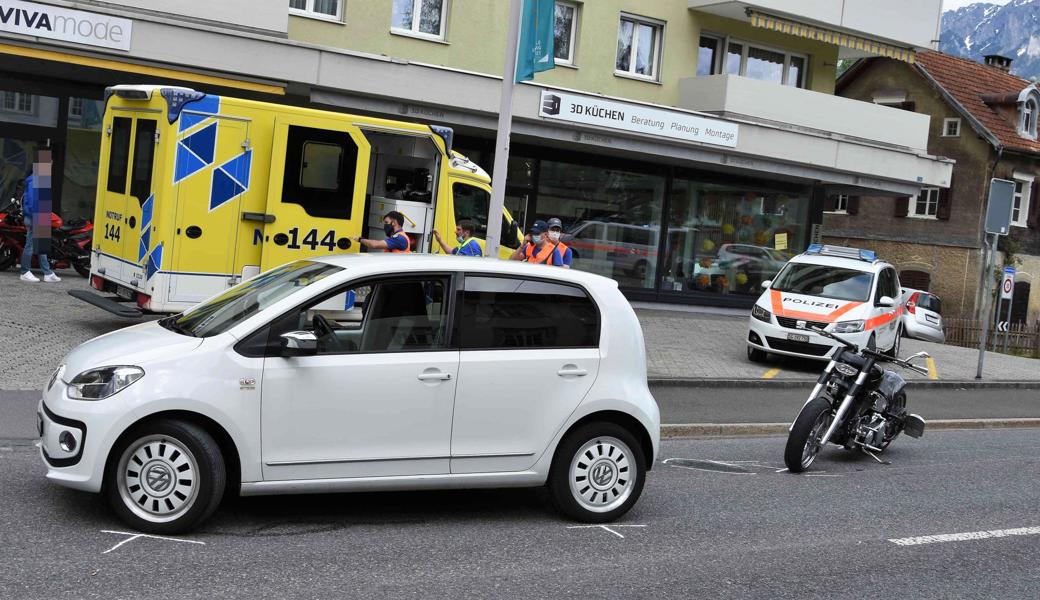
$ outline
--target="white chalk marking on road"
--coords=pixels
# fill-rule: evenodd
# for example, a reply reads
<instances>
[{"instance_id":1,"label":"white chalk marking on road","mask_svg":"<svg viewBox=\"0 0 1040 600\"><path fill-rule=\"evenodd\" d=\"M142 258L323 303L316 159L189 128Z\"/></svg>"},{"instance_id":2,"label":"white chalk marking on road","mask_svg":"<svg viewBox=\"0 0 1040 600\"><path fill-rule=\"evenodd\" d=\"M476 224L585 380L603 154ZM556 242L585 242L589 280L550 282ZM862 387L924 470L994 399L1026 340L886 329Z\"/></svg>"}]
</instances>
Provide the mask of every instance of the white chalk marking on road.
<instances>
[{"instance_id":1,"label":"white chalk marking on road","mask_svg":"<svg viewBox=\"0 0 1040 600\"><path fill-rule=\"evenodd\" d=\"M625 536L618 532L613 530L612 527L617 528L628 527L643 528L647 525L614 525L610 526L602 525L584 525L582 526L568 526L567 529L582 529L599 528L611 533L616 536L623 539Z\"/></svg>"},{"instance_id":2,"label":"white chalk marking on road","mask_svg":"<svg viewBox=\"0 0 1040 600\"><path fill-rule=\"evenodd\" d=\"M1040 535L1040 526L1027 527L1008 529L933 535L891 539L887 540L897 545L904 546L963 541L1033 535Z\"/></svg>"},{"instance_id":3,"label":"white chalk marking on road","mask_svg":"<svg viewBox=\"0 0 1040 600\"><path fill-rule=\"evenodd\" d=\"M775 473L778 473L787 472L789 469L785 467L785 468L780 469L775 471Z\"/></svg>"},{"instance_id":4,"label":"white chalk marking on road","mask_svg":"<svg viewBox=\"0 0 1040 600\"><path fill-rule=\"evenodd\" d=\"M805 477L842 477L842 475L838 474L813 473L808 473L810 474L805 474Z\"/></svg>"},{"instance_id":5,"label":"white chalk marking on road","mask_svg":"<svg viewBox=\"0 0 1040 600\"><path fill-rule=\"evenodd\" d=\"M127 543L142 537L167 541L186 543L201 545L205 545L205 542L168 537L145 534L107 530L101 530L102 533L130 536L102 553L107 554L117 549Z\"/></svg>"},{"instance_id":6,"label":"white chalk marking on road","mask_svg":"<svg viewBox=\"0 0 1040 600\"><path fill-rule=\"evenodd\" d=\"M739 475L754 475L754 472L728 471L720 471L679 464L674 464L669 461L678 460L688 460L690 459L673 458L663 460L662 462L667 465L673 467L706 472ZM704 459L696 459L702 462L737 468L745 468L735 462L727 462Z\"/></svg>"}]
</instances>

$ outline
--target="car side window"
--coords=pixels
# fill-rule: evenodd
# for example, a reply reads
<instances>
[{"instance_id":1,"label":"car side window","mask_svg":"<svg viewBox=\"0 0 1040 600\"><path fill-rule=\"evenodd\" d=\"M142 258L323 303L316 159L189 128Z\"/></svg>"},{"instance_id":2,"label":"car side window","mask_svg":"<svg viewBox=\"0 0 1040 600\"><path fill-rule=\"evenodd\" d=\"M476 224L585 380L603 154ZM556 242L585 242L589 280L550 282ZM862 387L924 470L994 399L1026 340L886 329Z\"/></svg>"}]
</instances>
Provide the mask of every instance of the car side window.
<instances>
[{"instance_id":1,"label":"car side window","mask_svg":"<svg viewBox=\"0 0 1040 600\"><path fill-rule=\"evenodd\" d=\"M290 331L311 331L318 339L318 355L429 351L447 349L448 301L449 278L444 277L368 281L341 289L284 315L271 325L267 347L267 356L281 355L281 335Z\"/></svg>"},{"instance_id":2,"label":"car side window","mask_svg":"<svg viewBox=\"0 0 1040 600\"><path fill-rule=\"evenodd\" d=\"M599 311L590 297L580 287L534 280L499 277L466 276L460 311L459 330L461 349L468 350L598 347L600 330Z\"/></svg>"}]
</instances>

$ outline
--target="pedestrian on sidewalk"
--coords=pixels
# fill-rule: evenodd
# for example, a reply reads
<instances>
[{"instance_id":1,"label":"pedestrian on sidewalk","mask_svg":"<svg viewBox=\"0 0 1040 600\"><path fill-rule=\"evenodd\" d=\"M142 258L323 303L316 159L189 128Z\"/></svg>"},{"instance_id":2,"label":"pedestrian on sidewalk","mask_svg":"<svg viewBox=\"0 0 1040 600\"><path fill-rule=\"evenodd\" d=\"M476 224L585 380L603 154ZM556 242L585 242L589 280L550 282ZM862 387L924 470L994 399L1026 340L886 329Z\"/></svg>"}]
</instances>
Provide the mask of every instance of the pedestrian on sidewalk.
<instances>
[{"instance_id":1,"label":"pedestrian on sidewalk","mask_svg":"<svg viewBox=\"0 0 1040 600\"><path fill-rule=\"evenodd\" d=\"M46 226L50 217L49 206L46 214L42 213L39 199L38 180L35 175L31 175L26 178L21 200L23 215L23 223L26 228L25 243L21 258L21 271L20 280L27 282L39 282L40 280L31 272L32 256L36 254L39 265L44 274L43 281L50 283L62 281L54 274L50 267L49 260L46 253L49 248L50 239L49 230Z\"/></svg>"},{"instance_id":2,"label":"pedestrian on sidewalk","mask_svg":"<svg viewBox=\"0 0 1040 600\"><path fill-rule=\"evenodd\" d=\"M459 256L465 256L482 257L482 250L477 240L473 239L474 232L476 231L476 224L470 220L465 219L458 222L455 228L457 247L451 249L445 242L437 230L433 230L433 236L444 252Z\"/></svg>"},{"instance_id":3,"label":"pedestrian on sidewalk","mask_svg":"<svg viewBox=\"0 0 1040 600\"><path fill-rule=\"evenodd\" d=\"M573 257L572 250L565 244L560 241L562 233L562 221L558 218L554 217L547 220L548 230L547 234L550 242L555 246L561 257L561 266L568 269L572 267Z\"/></svg>"},{"instance_id":4,"label":"pedestrian on sidewalk","mask_svg":"<svg viewBox=\"0 0 1040 600\"><path fill-rule=\"evenodd\" d=\"M543 220L536 220L525 237L525 243L520 246L510 258L514 260L519 260L535 264L546 264L556 266L562 265L562 259L555 245L551 243L547 234L548 224Z\"/></svg>"}]
</instances>

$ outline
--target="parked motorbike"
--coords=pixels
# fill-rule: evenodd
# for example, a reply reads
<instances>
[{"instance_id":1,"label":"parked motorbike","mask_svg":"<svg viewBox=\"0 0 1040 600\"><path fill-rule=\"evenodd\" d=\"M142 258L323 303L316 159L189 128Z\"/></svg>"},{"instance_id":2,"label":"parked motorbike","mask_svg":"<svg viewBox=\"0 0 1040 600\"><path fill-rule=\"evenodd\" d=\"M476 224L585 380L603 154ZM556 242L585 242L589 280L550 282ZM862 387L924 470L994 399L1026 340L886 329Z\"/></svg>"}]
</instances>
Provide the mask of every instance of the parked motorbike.
<instances>
[{"instance_id":1,"label":"parked motorbike","mask_svg":"<svg viewBox=\"0 0 1040 600\"><path fill-rule=\"evenodd\" d=\"M90 255L93 231L93 225L89 220L77 219L66 223L56 213L51 213L51 242L48 257L52 269L73 267L82 277L89 277L90 267ZM0 209L0 271L8 269L19 261L26 242L26 229L20 204L17 200L12 199ZM38 260L34 254L33 261L35 267Z\"/></svg>"},{"instance_id":2,"label":"parked motorbike","mask_svg":"<svg viewBox=\"0 0 1040 600\"><path fill-rule=\"evenodd\" d=\"M811 465L821 450L830 442L851 451L862 451L883 464L888 464L878 456L903 432L917 439L924 434L925 422L919 415L908 413L906 407L905 381L897 372L881 367L886 362L924 374L928 373L927 368L912 364L913 360L930 357L926 352L920 352L904 360L857 346L834 334L812 326L812 331L841 343L819 378L808 399L790 428L784 455L785 464L790 472L802 472Z\"/></svg>"}]
</instances>

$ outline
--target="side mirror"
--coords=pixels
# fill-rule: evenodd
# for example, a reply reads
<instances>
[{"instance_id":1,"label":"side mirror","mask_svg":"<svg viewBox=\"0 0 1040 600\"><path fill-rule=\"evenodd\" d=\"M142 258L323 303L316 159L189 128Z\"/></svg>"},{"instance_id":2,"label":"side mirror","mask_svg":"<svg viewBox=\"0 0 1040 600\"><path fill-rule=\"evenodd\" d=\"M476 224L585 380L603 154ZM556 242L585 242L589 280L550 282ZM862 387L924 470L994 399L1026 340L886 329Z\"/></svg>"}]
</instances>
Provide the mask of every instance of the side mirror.
<instances>
[{"instance_id":1,"label":"side mirror","mask_svg":"<svg viewBox=\"0 0 1040 600\"><path fill-rule=\"evenodd\" d=\"M767 289L771 286L772 282L772 280L766 280L761 283L761 288L763 289Z\"/></svg>"},{"instance_id":2,"label":"side mirror","mask_svg":"<svg viewBox=\"0 0 1040 600\"><path fill-rule=\"evenodd\" d=\"M283 356L289 357L294 356L305 356L317 354L317 338L312 332L306 331L291 331L281 335L282 342Z\"/></svg>"},{"instance_id":3,"label":"side mirror","mask_svg":"<svg viewBox=\"0 0 1040 600\"><path fill-rule=\"evenodd\" d=\"M891 307L895 306L895 300L889 296L881 296L877 302L877 306L882 307Z\"/></svg>"}]
</instances>

